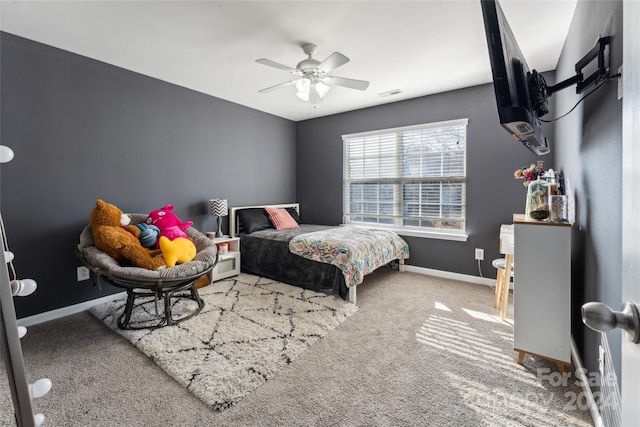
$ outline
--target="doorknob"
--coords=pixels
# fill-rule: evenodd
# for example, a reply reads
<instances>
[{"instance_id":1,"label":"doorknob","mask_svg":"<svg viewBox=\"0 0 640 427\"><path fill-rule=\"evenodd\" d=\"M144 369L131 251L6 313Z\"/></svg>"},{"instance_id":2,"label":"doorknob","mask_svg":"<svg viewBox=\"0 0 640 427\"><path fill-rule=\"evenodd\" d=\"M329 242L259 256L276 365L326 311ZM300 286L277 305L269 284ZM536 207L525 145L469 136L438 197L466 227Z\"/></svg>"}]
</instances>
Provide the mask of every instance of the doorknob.
<instances>
[{"instance_id":1,"label":"doorknob","mask_svg":"<svg viewBox=\"0 0 640 427\"><path fill-rule=\"evenodd\" d=\"M595 331L606 332L618 327L624 330L629 340L635 343L640 343L640 310L638 305L632 302L624 302L620 312L616 312L606 305L602 303L594 302L590 302L583 305L581 309L582 319L584 324Z\"/></svg>"}]
</instances>

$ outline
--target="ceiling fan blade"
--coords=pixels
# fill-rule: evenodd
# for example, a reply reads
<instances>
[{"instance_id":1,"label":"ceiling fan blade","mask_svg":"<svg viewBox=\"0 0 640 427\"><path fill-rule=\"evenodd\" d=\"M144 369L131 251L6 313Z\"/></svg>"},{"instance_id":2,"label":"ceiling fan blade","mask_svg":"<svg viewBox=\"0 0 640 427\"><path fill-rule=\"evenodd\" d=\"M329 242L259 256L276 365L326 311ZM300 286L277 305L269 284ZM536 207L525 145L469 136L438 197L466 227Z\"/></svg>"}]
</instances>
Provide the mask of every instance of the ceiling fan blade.
<instances>
[{"instance_id":1,"label":"ceiling fan blade","mask_svg":"<svg viewBox=\"0 0 640 427\"><path fill-rule=\"evenodd\" d=\"M278 85L273 86L260 90L259 89L259 93L268 93L275 90L288 86L294 85L299 79L295 79L297 80L293 80L278 84Z\"/></svg>"},{"instance_id":2,"label":"ceiling fan blade","mask_svg":"<svg viewBox=\"0 0 640 427\"><path fill-rule=\"evenodd\" d=\"M288 66L279 63L268 59L263 58L259 59L258 59L254 62L261 64L275 68L293 73L297 73L297 70Z\"/></svg>"},{"instance_id":3,"label":"ceiling fan blade","mask_svg":"<svg viewBox=\"0 0 640 427\"><path fill-rule=\"evenodd\" d=\"M359 80L340 77L331 76L324 79L325 83L349 88L363 91L367 89L369 85L368 81Z\"/></svg>"},{"instance_id":4,"label":"ceiling fan blade","mask_svg":"<svg viewBox=\"0 0 640 427\"><path fill-rule=\"evenodd\" d=\"M320 74L324 74L329 72L349 62L349 58L337 52L334 52L316 67L317 72Z\"/></svg>"}]
</instances>

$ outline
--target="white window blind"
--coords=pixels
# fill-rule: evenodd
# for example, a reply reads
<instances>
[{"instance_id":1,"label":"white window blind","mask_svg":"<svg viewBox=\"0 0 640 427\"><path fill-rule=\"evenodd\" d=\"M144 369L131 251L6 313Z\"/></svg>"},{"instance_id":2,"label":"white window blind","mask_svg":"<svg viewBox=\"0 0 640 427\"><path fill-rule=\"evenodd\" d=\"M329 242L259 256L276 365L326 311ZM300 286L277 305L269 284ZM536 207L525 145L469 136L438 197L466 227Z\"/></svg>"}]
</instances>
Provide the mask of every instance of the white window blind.
<instances>
[{"instance_id":1,"label":"white window blind","mask_svg":"<svg viewBox=\"0 0 640 427\"><path fill-rule=\"evenodd\" d=\"M352 224L375 225L383 227L429 231L437 230L463 233L465 228L466 144L466 131L468 118L449 121L347 135L343 135L344 151L344 195L343 206L344 222Z\"/></svg>"}]
</instances>

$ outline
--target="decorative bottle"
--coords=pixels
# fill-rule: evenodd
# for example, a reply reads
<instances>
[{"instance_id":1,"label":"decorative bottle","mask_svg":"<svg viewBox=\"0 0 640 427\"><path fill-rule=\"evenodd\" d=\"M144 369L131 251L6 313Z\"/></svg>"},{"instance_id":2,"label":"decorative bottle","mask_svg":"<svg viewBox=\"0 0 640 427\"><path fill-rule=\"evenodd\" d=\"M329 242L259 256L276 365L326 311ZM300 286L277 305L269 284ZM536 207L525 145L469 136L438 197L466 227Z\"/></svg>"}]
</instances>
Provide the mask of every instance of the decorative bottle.
<instances>
[{"instance_id":1,"label":"decorative bottle","mask_svg":"<svg viewBox=\"0 0 640 427\"><path fill-rule=\"evenodd\" d=\"M538 179L533 181L528 185L526 207L525 213L534 220L543 220L549 218L548 189L547 184L543 179Z\"/></svg>"}]
</instances>

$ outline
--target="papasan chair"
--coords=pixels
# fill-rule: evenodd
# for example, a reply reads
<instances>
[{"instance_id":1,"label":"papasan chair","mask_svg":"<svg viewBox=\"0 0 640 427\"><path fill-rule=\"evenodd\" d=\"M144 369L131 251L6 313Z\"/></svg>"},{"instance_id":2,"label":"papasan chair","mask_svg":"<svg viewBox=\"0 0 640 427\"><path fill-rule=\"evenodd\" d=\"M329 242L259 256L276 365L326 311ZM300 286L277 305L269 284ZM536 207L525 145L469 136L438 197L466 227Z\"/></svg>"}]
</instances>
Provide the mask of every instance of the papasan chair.
<instances>
[{"instance_id":1,"label":"papasan chair","mask_svg":"<svg viewBox=\"0 0 640 427\"><path fill-rule=\"evenodd\" d=\"M188 228L185 232L193 241L197 251L195 258L189 262L158 270L150 270L138 267L122 266L111 257L95 247L91 226L87 224L80 236L80 242L76 247L76 254L83 265L90 269L93 281L102 292L102 281L117 287L125 289L127 293L127 299L124 311L118 319L118 328L123 329L149 329L176 324L194 316L202 310L204 303L199 297L196 281L214 268L218 261L217 248L213 241L193 227ZM135 300L140 297L153 297L156 304L156 314L158 321L150 325L138 326L130 324L133 309L136 308ZM197 303L196 308L178 319L172 318L172 306L178 299L189 298ZM131 219L131 224L143 223L148 216L144 214L128 214ZM157 301L164 298L164 313L158 313Z\"/></svg>"}]
</instances>

